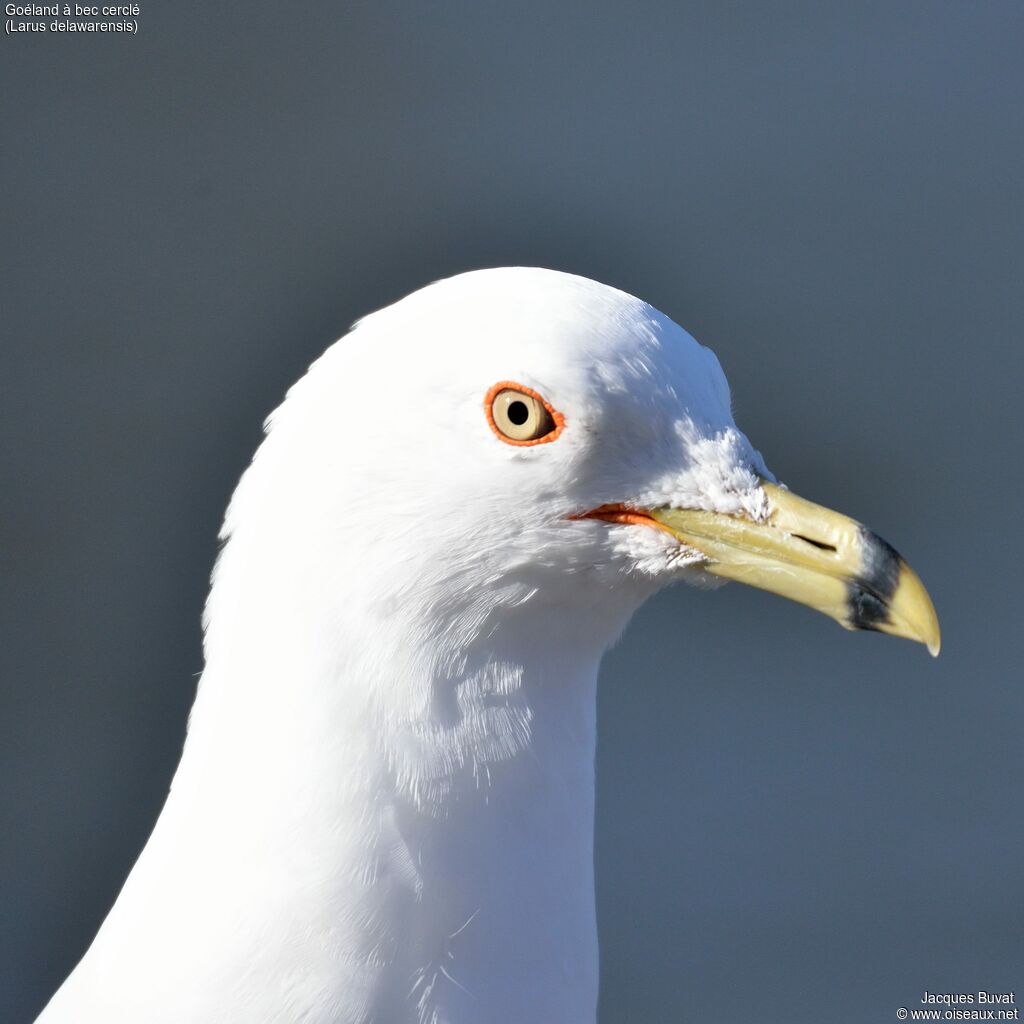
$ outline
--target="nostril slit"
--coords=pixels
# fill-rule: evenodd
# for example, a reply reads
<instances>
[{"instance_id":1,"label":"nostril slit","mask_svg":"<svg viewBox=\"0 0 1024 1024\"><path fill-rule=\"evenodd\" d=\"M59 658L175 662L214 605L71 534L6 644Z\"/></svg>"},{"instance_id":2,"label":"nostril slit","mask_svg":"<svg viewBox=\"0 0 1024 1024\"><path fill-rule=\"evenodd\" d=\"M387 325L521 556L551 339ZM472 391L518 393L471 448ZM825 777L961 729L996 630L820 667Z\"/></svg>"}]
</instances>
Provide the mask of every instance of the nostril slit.
<instances>
[{"instance_id":1,"label":"nostril slit","mask_svg":"<svg viewBox=\"0 0 1024 1024\"><path fill-rule=\"evenodd\" d=\"M797 538L821 550L834 553L838 550L834 545L819 541L813 539L804 535L794 534Z\"/></svg>"}]
</instances>

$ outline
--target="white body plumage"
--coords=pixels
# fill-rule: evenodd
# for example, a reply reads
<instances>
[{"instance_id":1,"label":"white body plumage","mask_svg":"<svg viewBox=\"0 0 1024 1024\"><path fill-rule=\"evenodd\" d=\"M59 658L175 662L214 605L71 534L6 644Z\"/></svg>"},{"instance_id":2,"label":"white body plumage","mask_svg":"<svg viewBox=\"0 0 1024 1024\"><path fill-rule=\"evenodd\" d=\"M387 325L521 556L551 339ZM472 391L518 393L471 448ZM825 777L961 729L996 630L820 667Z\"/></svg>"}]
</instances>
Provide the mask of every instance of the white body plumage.
<instances>
[{"instance_id":1,"label":"white body plumage","mask_svg":"<svg viewBox=\"0 0 1024 1024\"><path fill-rule=\"evenodd\" d=\"M629 501L763 515L762 462L733 424L727 385L714 356L651 306L611 288L550 271L505 268L441 281L366 319L315 363L268 422L268 435L231 500L206 615L205 666L180 767L156 829L92 947L39 1020L50 1024L594 1024L598 968L592 860L596 676L600 657L647 595L674 578L699 573L700 556L662 532L569 517L605 503ZM558 442L523 448L499 443L482 412L485 391L502 379L536 388L566 419Z\"/></svg>"}]
</instances>

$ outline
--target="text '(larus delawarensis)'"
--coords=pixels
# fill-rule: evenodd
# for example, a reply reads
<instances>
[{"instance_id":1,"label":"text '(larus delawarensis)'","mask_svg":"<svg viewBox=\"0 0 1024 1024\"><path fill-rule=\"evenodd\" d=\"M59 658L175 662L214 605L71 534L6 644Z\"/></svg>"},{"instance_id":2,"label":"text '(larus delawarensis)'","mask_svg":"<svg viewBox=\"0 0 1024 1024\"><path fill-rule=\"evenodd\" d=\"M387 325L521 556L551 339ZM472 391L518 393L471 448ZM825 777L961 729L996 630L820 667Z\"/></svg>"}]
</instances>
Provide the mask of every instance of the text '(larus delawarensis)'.
<instances>
[{"instance_id":1,"label":"text '(larus delawarensis)'","mask_svg":"<svg viewBox=\"0 0 1024 1024\"><path fill-rule=\"evenodd\" d=\"M867 529L780 486L733 420L728 386L716 357L658 310L620 291L562 272L519 268L476 271L436 283L361 321L314 364L267 421L265 438L230 502L205 614L205 661L182 758L157 826L94 943L39 1019L46 1024L594 1024L599 987L593 867L595 692L599 660L644 600L671 581L738 580L819 609L845 626L911 638L938 652L939 625L924 586L892 547Z\"/></svg>"}]
</instances>

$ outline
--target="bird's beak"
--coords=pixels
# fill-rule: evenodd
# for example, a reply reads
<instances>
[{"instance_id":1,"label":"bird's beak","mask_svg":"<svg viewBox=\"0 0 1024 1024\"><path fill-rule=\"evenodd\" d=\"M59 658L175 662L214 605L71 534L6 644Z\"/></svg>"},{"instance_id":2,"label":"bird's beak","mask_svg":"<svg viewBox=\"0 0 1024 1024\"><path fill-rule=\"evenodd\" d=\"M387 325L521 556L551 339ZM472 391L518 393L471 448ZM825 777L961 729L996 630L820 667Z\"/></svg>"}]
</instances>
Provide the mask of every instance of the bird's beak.
<instances>
[{"instance_id":1,"label":"bird's beak","mask_svg":"<svg viewBox=\"0 0 1024 1024\"><path fill-rule=\"evenodd\" d=\"M940 650L940 628L932 602L919 577L887 542L852 519L799 497L785 489L766 482L762 484L767 500L767 515L758 521L746 517L699 510L661 507L641 511L620 509L616 521L633 523L647 518L649 525L657 525L707 558L706 572L778 594L827 614L848 629L874 630L924 643L934 657ZM595 509L599 518L614 518Z\"/></svg>"}]
</instances>

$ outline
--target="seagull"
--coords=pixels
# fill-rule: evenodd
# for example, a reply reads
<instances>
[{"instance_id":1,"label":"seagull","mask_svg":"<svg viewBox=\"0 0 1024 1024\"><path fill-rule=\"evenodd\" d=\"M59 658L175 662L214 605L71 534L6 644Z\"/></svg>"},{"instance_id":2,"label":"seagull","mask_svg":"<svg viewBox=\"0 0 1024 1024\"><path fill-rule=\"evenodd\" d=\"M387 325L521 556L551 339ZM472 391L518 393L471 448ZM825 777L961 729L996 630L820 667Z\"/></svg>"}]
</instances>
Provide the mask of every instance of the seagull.
<instances>
[{"instance_id":1,"label":"seagull","mask_svg":"<svg viewBox=\"0 0 1024 1024\"><path fill-rule=\"evenodd\" d=\"M853 520L803 499L778 483L733 419L728 384L715 355L651 305L611 287L545 268L501 268L465 273L430 285L361 320L312 365L266 422L266 435L229 503L204 618L204 664L182 757L155 829L89 950L37 1020L43 1024L593 1024L597 1014L598 956L593 859L597 671L602 656L643 601L668 583L737 580L818 609L846 627L910 638L939 653L938 619L921 581L889 544Z\"/></svg>"}]
</instances>

